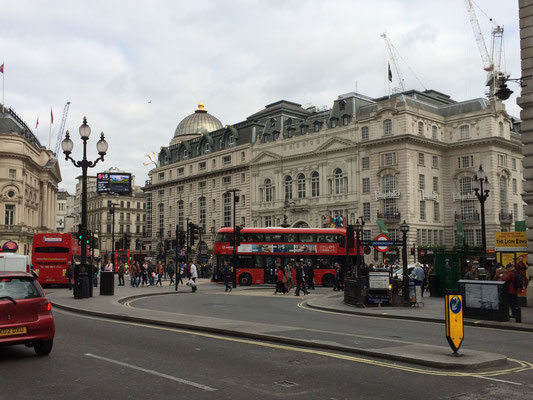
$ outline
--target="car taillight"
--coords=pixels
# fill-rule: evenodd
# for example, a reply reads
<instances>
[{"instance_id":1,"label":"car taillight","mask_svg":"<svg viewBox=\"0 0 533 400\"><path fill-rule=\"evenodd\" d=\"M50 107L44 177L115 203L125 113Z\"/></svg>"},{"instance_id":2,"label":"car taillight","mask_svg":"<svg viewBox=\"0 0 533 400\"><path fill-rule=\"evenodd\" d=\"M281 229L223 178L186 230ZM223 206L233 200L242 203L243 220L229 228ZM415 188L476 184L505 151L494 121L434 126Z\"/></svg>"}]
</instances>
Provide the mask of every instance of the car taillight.
<instances>
[{"instance_id":1,"label":"car taillight","mask_svg":"<svg viewBox=\"0 0 533 400\"><path fill-rule=\"evenodd\" d=\"M45 300L41 303L41 307L40 311L43 312L50 312L51 310L51 302L49 300Z\"/></svg>"}]
</instances>

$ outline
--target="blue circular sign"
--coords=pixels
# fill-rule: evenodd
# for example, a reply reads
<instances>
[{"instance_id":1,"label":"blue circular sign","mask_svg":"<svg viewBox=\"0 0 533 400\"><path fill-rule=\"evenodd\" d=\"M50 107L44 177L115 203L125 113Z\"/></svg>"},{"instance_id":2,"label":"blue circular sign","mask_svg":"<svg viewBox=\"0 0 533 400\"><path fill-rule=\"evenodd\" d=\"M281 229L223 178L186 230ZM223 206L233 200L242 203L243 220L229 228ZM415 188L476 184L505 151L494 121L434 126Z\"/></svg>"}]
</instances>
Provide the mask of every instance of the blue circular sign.
<instances>
[{"instance_id":1,"label":"blue circular sign","mask_svg":"<svg viewBox=\"0 0 533 400\"><path fill-rule=\"evenodd\" d=\"M462 305L461 300L458 296L454 296L450 301L450 308L452 312L456 314L460 312L461 310Z\"/></svg>"}]
</instances>

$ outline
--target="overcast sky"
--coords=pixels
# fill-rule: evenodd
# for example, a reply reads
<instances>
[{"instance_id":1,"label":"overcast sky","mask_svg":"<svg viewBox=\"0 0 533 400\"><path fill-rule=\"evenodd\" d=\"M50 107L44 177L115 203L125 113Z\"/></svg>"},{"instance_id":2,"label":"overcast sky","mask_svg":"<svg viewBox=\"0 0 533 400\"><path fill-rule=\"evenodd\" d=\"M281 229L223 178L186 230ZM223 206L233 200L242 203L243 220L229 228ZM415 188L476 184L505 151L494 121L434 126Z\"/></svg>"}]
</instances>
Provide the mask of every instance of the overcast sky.
<instances>
[{"instance_id":1,"label":"overcast sky","mask_svg":"<svg viewBox=\"0 0 533 400\"><path fill-rule=\"evenodd\" d=\"M88 157L97 158L96 143L99 132L104 131L109 144L108 157L92 173L113 167L134 173L137 184L144 184L150 167L142 165L147 154L169 144L178 123L195 110L199 101L225 125L239 122L273 102L284 99L305 105L330 106L338 95L356 90L368 96L377 97L388 94L386 75L388 56L381 33L386 32L400 55L399 64L407 89L423 89L411 70L425 87L441 91L460 101L484 96L485 73L463 0L351 0L319 1L291 0L117 1L50 1L0 0L2 15L0 27L0 63L5 62L5 104L14 109L33 130L39 116L38 137L43 145L48 146L50 111L53 107L52 150L55 146L65 102L71 101L66 127L71 131L75 145L73 156L79 160L82 143L77 129L86 114L93 133L88 143ZM476 0L479 7L505 29L505 69L514 79L520 76L518 1ZM62 187L73 193L80 170L61 158ZM488 48L492 26L486 15L475 8ZM519 110L514 94L506 103L508 112L518 118ZM510 82L509 87L518 94L519 86ZM393 86L398 86L397 75L394 70Z\"/></svg>"}]
</instances>

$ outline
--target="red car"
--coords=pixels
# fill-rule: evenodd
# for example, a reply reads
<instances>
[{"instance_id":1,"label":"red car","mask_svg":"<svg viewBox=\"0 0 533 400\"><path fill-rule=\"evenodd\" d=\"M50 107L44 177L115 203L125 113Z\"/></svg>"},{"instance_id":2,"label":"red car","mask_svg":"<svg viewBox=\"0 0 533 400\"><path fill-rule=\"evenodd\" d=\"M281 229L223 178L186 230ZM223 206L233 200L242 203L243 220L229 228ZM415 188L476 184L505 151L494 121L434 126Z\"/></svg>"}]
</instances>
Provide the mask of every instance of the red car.
<instances>
[{"instance_id":1,"label":"red car","mask_svg":"<svg viewBox=\"0 0 533 400\"><path fill-rule=\"evenodd\" d=\"M55 329L51 308L51 303L44 293L41 287L33 275L23 272L0 272L0 346L23 344L29 347L33 346L36 353L41 356L48 355L52 349Z\"/></svg>"}]
</instances>

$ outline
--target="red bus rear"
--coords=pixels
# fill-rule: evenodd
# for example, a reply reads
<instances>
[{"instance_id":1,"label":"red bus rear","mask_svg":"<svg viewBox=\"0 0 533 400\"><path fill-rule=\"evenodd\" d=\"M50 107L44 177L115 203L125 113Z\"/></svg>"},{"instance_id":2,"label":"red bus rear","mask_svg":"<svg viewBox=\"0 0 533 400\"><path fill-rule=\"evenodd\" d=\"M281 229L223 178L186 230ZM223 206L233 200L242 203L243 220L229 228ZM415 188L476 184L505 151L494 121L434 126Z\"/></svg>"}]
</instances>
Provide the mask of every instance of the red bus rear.
<instances>
[{"instance_id":1,"label":"red bus rear","mask_svg":"<svg viewBox=\"0 0 533 400\"><path fill-rule=\"evenodd\" d=\"M68 285L66 275L69 260L74 265L81 261L81 254L80 245L73 239L71 234L67 233L41 233L34 234L32 246L32 262L35 272L38 276L38 282L42 285ZM89 261L91 251L87 248L87 256Z\"/></svg>"},{"instance_id":2,"label":"red bus rear","mask_svg":"<svg viewBox=\"0 0 533 400\"><path fill-rule=\"evenodd\" d=\"M238 265L237 274L237 281L241 285L246 286L252 284L275 283L278 265L284 266L288 263L293 263L300 261L311 264L314 269L314 277L316 285L333 286L335 276L334 263L339 262L342 266L346 259L346 251L345 242L346 230L341 228L243 228L240 233L240 244L237 250ZM219 229L215 240L213 252L216 257L217 281L221 280L221 272L226 261L232 265L233 243L233 227ZM355 257L355 248L349 254Z\"/></svg>"}]
</instances>

